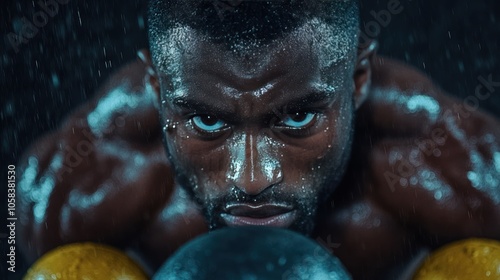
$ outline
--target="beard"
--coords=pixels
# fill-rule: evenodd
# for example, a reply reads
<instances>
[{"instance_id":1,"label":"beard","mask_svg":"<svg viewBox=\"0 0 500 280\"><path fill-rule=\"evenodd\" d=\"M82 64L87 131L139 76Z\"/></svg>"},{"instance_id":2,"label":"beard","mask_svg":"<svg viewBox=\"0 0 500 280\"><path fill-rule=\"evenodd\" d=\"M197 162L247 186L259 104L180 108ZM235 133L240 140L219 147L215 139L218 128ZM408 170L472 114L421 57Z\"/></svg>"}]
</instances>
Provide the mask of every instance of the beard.
<instances>
[{"instance_id":1,"label":"beard","mask_svg":"<svg viewBox=\"0 0 500 280\"><path fill-rule=\"evenodd\" d=\"M267 189L257 195L248 195L240 189L236 187L228 188L228 190L217 194L206 195L199 190L214 189L218 189L208 185L197 184L196 182L209 180L196 180L193 175L190 180L186 175L191 173L176 170L177 180L182 188L188 193L191 199L199 205L211 231L228 226L220 215L225 212L224 208L228 205L233 204L274 204L291 206L295 213L295 218L292 224L286 228L305 235L310 236L313 232L317 223L318 212L321 207L326 201L335 188L335 182L343 176L337 172L344 169L342 164L341 170L336 169L327 176L316 174L316 176L311 174L310 179L311 184L306 184L296 187L277 185ZM293 191L284 191L286 190L295 190Z\"/></svg>"}]
</instances>

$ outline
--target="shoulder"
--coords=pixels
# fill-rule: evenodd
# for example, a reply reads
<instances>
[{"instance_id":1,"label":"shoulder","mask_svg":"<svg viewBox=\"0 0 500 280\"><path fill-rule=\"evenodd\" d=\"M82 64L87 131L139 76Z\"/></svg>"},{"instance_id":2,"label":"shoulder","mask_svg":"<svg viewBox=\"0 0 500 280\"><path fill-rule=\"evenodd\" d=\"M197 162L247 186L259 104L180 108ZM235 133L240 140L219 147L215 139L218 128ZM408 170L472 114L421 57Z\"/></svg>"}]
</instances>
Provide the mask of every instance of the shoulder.
<instances>
[{"instance_id":1,"label":"shoulder","mask_svg":"<svg viewBox=\"0 0 500 280\"><path fill-rule=\"evenodd\" d=\"M395 262L390 256L400 255L401 259L409 257L420 246L442 244L452 240L474 237L498 238L500 231L500 121L478 108L467 107L464 101L448 95L436 85L426 75L411 67L390 59L375 57L373 62L372 85L369 97L357 111L355 137L350 164L343 181L332 197L318 229L320 238L328 244L341 244L334 251L352 271L368 271L392 266ZM410 249L407 245L409 240L419 240ZM380 256L375 260L368 256Z\"/></svg>"},{"instance_id":2,"label":"shoulder","mask_svg":"<svg viewBox=\"0 0 500 280\"><path fill-rule=\"evenodd\" d=\"M145 77L147 72L146 65L139 60L125 66L112 76L108 80L91 99L71 113L60 127L37 140L25 152L19 163L20 180L18 187L20 215L23 221L18 233L24 244L32 244L22 248L28 259L34 259L41 253L64 243L85 240L97 240L115 242L129 238L136 230L137 224L142 223L146 214L154 213L163 205L170 195L173 182L173 171L165 155L161 140L159 116L156 107L158 103L153 93L146 88ZM115 210L117 205L128 205L117 213ZM109 218L112 214L113 225L109 223Z\"/></svg>"},{"instance_id":3,"label":"shoulder","mask_svg":"<svg viewBox=\"0 0 500 280\"><path fill-rule=\"evenodd\" d=\"M445 240L474 236L491 237L500 234L500 167L500 121L480 108L447 94L422 73L403 64L389 59L378 58L374 66L373 84L371 95L360 111L358 140L362 142L368 131L370 135L369 150L359 158L366 162L364 167L368 178L364 192L393 214L399 221L419 227L424 235L442 236Z\"/></svg>"}]
</instances>

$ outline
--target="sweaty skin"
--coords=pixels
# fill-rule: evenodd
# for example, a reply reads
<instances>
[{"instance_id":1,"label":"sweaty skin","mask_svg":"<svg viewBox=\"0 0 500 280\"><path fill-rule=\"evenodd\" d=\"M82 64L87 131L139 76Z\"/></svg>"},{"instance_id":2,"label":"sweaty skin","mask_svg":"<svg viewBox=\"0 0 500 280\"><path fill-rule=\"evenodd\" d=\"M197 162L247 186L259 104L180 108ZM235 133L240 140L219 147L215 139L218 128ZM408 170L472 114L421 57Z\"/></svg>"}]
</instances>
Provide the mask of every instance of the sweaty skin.
<instances>
[{"instance_id":1,"label":"sweaty skin","mask_svg":"<svg viewBox=\"0 0 500 280\"><path fill-rule=\"evenodd\" d=\"M371 60L371 83L368 96L356 113L356 130L349 167L339 187L321 210L312 237L331 249L357 279L372 279L378 277L425 247L435 247L451 241L473 236L500 239L500 122L480 110L467 110L461 101L447 96L426 77L409 67L385 58L373 56ZM155 269L174 251L189 240L207 231L208 225L195 202L174 180L173 170L165 155L158 112L160 104L150 83L151 70L145 58L127 65L112 77L93 99L76 110L59 129L44 136L30 147L21 161L22 177L18 187L21 214L19 232L23 253L31 262L58 245L81 241L97 241L136 251Z\"/></svg>"}]
</instances>

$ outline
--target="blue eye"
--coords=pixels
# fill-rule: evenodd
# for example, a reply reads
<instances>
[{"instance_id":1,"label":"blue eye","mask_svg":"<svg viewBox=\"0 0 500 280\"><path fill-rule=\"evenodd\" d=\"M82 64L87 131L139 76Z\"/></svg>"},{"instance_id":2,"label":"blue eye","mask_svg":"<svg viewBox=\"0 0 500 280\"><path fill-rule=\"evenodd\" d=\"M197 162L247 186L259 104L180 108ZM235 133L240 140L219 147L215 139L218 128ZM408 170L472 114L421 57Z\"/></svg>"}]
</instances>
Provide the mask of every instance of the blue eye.
<instances>
[{"instance_id":1,"label":"blue eye","mask_svg":"<svg viewBox=\"0 0 500 280\"><path fill-rule=\"evenodd\" d=\"M200 130L201 130L205 132L214 132L219 130L225 127L226 123L219 119L213 116L207 115L199 115L195 116L191 119L194 126Z\"/></svg>"},{"instance_id":2,"label":"blue eye","mask_svg":"<svg viewBox=\"0 0 500 280\"><path fill-rule=\"evenodd\" d=\"M296 129L304 128L312 122L313 122L317 114L316 113L306 112L296 112L298 113L287 114L286 116L281 122L283 125Z\"/></svg>"}]
</instances>

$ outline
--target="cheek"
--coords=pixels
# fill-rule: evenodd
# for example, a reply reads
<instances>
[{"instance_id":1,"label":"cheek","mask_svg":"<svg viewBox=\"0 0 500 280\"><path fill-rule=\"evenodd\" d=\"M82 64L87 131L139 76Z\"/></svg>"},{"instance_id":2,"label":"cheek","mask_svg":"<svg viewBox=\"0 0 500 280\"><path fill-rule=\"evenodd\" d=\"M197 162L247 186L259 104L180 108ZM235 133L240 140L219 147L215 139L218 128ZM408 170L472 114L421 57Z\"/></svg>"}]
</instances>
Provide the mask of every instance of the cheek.
<instances>
[{"instance_id":1,"label":"cheek","mask_svg":"<svg viewBox=\"0 0 500 280\"><path fill-rule=\"evenodd\" d=\"M168 150L171 156L172 164L177 167L178 172L182 172L183 176L187 177L191 180L195 180L196 184L204 189L217 187L218 183L225 177L220 175L227 169L228 155L226 148L223 146L211 147L207 147L207 143L199 140L179 136L172 133L167 139Z\"/></svg>"},{"instance_id":2,"label":"cheek","mask_svg":"<svg viewBox=\"0 0 500 280\"><path fill-rule=\"evenodd\" d=\"M333 110L326 118L325 123L319 132L304 140L301 145L286 146L281 153L284 155L284 171L291 184L298 185L312 184L316 185L330 177L331 173L338 172L344 164L349 151L350 143L352 135L352 121L353 123L352 111L346 110Z\"/></svg>"}]
</instances>

